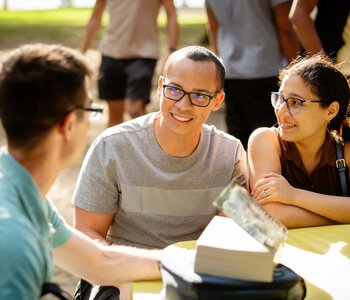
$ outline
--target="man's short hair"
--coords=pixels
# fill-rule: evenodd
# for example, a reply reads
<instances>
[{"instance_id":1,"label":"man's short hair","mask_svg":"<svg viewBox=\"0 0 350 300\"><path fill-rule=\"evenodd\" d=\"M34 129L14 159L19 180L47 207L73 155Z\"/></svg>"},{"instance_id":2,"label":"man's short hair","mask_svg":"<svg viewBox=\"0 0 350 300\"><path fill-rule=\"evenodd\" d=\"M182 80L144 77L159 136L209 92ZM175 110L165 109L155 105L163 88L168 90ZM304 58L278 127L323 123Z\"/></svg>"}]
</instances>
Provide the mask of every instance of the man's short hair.
<instances>
[{"instance_id":1,"label":"man's short hair","mask_svg":"<svg viewBox=\"0 0 350 300\"><path fill-rule=\"evenodd\" d=\"M172 66L179 56L183 56L194 61L200 61L198 62L205 61L212 62L215 64L218 83L220 91L224 86L225 74L225 67L223 63L220 58L211 51L206 48L199 46L189 46L180 49L171 54L168 59L164 67L163 74L166 77L170 70Z\"/></svg>"},{"instance_id":2,"label":"man's short hair","mask_svg":"<svg viewBox=\"0 0 350 300\"><path fill-rule=\"evenodd\" d=\"M63 46L57 45L35 44L31 45L25 45L11 52L3 62L0 69L0 117L10 146L31 149L57 124L70 112L78 106L83 105L86 99L85 86L85 79L92 76L92 71L86 59L79 52Z\"/></svg>"}]
</instances>

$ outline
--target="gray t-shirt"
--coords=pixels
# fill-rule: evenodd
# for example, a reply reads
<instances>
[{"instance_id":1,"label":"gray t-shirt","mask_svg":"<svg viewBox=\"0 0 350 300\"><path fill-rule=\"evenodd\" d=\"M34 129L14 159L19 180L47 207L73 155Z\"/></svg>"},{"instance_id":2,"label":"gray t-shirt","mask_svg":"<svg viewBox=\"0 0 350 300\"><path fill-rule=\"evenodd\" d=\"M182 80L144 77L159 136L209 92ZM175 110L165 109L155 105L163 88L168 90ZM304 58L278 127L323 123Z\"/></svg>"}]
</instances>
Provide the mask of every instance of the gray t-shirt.
<instances>
[{"instance_id":1,"label":"gray t-shirt","mask_svg":"<svg viewBox=\"0 0 350 300\"><path fill-rule=\"evenodd\" d=\"M205 0L206 6L212 10L219 23L217 39L218 53L222 59L226 67L226 79L255 79L276 76L283 61L282 52L281 54L273 13L273 7L290 0Z\"/></svg>"},{"instance_id":2,"label":"gray t-shirt","mask_svg":"<svg viewBox=\"0 0 350 300\"><path fill-rule=\"evenodd\" d=\"M114 243L149 248L161 248L179 241L197 239L216 212L212 202L229 182L235 177L243 186L247 183L246 160L246 154L239 140L217 129L213 126L203 125L200 141L196 149L190 156L183 158L178 158L170 156L163 151L156 142L153 127L154 119L160 115L152 113L108 129L97 138L86 155L78 181L73 201L75 205L88 211L104 214L116 213L108 234L107 240Z\"/></svg>"}]
</instances>

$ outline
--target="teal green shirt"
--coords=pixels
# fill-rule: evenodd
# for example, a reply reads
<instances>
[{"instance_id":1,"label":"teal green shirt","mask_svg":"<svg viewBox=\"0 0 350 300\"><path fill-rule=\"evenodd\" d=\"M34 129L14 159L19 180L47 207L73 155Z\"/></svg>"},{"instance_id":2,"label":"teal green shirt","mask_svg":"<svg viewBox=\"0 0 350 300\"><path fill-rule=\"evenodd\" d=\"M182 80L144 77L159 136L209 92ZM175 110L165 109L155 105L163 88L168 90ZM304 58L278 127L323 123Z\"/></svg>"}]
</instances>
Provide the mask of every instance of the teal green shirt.
<instances>
[{"instance_id":1,"label":"teal green shirt","mask_svg":"<svg viewBox=\"0 0 350 300\"><path fill-rule=\"evenodd\" d=\"M38 299L40 295L42 284L51 280L53 269L52 249L61 245L68 241L71 236L70 228L58 214L50 201L41 198L37 187L30 174L3 148L0 152L0 299Z\"/></svg>"}]
</instances>

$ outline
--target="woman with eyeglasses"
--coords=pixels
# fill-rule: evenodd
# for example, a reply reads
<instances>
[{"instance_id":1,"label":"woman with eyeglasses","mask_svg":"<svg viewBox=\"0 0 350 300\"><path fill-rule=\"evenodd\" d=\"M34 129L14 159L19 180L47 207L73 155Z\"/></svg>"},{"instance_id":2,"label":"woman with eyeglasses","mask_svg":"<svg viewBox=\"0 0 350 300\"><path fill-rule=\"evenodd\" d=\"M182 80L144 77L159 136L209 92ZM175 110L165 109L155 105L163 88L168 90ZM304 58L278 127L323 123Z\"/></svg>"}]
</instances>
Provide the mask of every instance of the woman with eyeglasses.
<instances>
[{"instance_id":1,"label":"woman with eyeglasses","mask_svg":"<svg viewBox=\"0 0 350 300\"><path fill-rule=\"evenodd\" d=\"M314 226L344 223L350 223L350 197L343 195L342 186L349 186L350 144L350 130L347 117L350 95L349 84L344 74L327 58L320 55L303 58L298 58L289 65L287 69L280 71L280 91L271 93L271 101L274 108L278 123L277 128L260 128L253 132L249 139L248 150L248 158L250 174L250 186L253 197L274 217L289 228ZM341 144L340 149L345 160L337 160L338 167L345 167L345 175L342 179L336 165L337 156L336 151L336 140Z\"/></svg>"}]
</instances>

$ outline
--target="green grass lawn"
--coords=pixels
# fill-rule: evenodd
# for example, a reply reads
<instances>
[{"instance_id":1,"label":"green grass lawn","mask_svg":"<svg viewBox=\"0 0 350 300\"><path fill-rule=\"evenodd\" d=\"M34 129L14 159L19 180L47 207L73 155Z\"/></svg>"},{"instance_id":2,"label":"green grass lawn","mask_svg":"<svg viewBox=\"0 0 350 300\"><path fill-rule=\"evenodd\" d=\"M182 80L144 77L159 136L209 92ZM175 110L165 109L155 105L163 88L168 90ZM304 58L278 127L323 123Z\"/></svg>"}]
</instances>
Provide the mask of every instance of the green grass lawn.
<instances>
[{"instance_id":1,"label":"green grass lawn","mask_svg":"<svg viewBox=\"0 0 350 300\"><path fill-rule=\"evenodd\" d=\"M81 27L85 25L90 15L91 9L58 9L56 10L30 11L0 11L0 26L18 26L19 24L22 26L47 26L45 25L54 26L74 26Z\"/></svg>"},{"instance_id":2,"label":"green grass lawn","mask_svg":"<svg viewBox=\"0 0 350 300\"><path fill-rule=\"evenodd\" d=\"M91 13L91 9L80 9L68 8L64 9L37 11L10 11L0 10L0 50L4 50L9 48L13 48L25 43L39 42L50 43L59 43L73 47L79 47L84 33L84 28ZM179 9L178 14L181 28L180 45L201 44L205 36L205 27L206 19L204 11L189 11L183 12ZM160 27L160 36L162 44L166 39L166 32L165 28L166 20L164 13L161 13L158 20ZM103 26L107 23L106 16L103 20ZM102 27L99 35L104 31ZM97 42L93 45L96 46Z\"/></svg>"}]
</instances>

